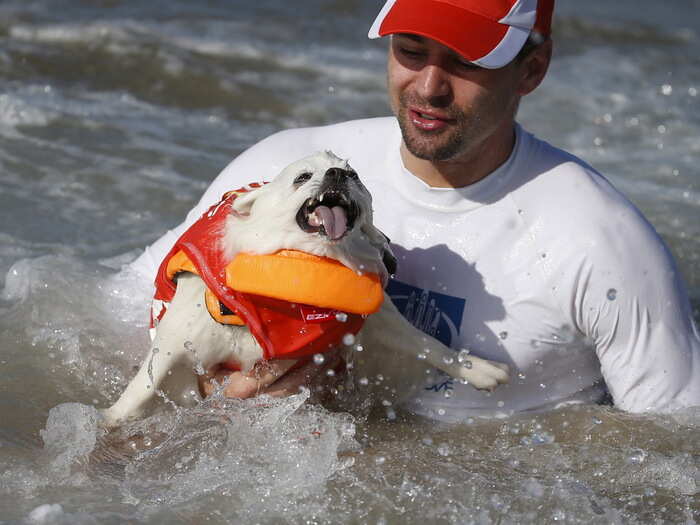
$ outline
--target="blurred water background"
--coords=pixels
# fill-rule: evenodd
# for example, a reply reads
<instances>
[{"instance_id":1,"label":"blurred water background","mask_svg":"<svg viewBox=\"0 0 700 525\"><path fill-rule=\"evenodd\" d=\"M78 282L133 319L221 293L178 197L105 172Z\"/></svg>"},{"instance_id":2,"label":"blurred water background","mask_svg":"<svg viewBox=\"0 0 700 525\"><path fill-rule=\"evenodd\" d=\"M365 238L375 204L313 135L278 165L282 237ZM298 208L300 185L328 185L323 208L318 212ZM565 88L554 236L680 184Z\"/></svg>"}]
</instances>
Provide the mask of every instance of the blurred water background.
<instances>
[{"instance_id":1,"label":"blurred water background","mask_svg":"<svg viewBox=\"0 0 700 525\"><path fill-rule=\"evenodd\" d=\"M95 424L95 409L115 400L146 347L147 296L116 271L165 230L180 222L211 180L239 152L277 129L388 114L384 77L385 43L364 38L380 2L365 0L306 0L299 2L212 0L4 0L0 1L0 303L0 523L340 523L697 523L700 519L700 412L692 410L670 416L630 416L599 405L449 427L409 417L364 419L303 404L304 394L280 401L256 400L160 414L131 427L112 444L105 444ZM700 312L700 0L557 1L555 58L545 83L522 104L520 121L539 136L586 159L633 199L671 246L690 289L697 321Z\"/></svg>"}]
</instances>

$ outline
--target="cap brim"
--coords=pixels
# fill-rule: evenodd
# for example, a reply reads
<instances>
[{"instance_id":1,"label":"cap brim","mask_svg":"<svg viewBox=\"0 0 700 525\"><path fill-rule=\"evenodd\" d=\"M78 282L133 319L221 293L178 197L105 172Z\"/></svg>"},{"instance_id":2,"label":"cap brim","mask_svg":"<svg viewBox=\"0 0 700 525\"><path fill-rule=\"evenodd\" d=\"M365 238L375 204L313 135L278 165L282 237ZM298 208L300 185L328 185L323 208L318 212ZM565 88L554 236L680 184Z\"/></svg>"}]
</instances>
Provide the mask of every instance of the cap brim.
<instances>
[{"instance_id":1,"label":"cap brim","mask_svg":"<svg viewBox=\"0 0 700 525\"><path fill-rule=\"evenodd\" d=\"M450 48L466 59L482 67L493 69L502 67L512 61L522 47L529 34L528 30L499 23L444 2L428 0L411 0L411 8L397 8L392 4L387 11L382 10L370 31L369 37L374 38L399 33L415 34L432 39Z\"/></svg>"}]
</instances>

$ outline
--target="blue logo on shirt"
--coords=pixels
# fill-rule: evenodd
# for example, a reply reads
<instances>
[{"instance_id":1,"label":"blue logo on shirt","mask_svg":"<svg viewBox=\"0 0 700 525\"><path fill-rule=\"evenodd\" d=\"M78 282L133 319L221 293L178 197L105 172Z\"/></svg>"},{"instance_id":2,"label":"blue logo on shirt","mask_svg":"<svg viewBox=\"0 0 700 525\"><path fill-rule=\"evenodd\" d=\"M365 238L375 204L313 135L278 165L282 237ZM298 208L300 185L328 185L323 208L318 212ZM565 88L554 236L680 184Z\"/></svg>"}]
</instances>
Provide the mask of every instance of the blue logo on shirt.
<instances>
[{"instance_id":1,"label":"blue logo on shirt","mask_svg":"<svg viewBox=\"0 0 700 525\"><path fill-rule=\"evenodd\" d=\"M392 279L388 284L386 290L397 308L411 324L449 347L453 341L457 340L466 303L465 299L451 296L423 289ZM425 388L428 390L437 392L453 389L453 379L442 372L439 382Z\"/></svg>"},{"instance_id":2,"label":"blue logo on shirt","mask_svg":"<svg viewBox=\"0 0 700 525\"><path fill-rule=\"evenodd\" d=\"M438 340L449 347L453 341L457 339L466 303L465 299L451 296L423 289L391 279L386 289L396 307L410 323L422 331Z\"/></svg>"}]
</instances>

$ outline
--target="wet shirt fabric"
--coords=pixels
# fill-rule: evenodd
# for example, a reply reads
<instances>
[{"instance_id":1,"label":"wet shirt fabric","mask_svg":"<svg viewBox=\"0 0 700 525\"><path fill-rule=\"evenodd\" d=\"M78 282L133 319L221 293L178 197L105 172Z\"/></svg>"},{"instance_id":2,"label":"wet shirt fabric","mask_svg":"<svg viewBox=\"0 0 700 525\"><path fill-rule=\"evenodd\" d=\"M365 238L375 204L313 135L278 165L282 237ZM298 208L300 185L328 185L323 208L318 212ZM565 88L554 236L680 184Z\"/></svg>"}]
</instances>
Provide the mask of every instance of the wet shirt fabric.
<instances>
[{"instance_id":1,"label":"wet shirt fabric","mask_svg":"<svg viewBox=\"0 0 700 525\"><path fill-rule=\"evenodd\" d=\"M542 141L517 127L515 148L507 162L483 180L462 189L431 188L404 169L399 152L402 137L394 118L377 118L322 127L283 131L267 138L240 155L216 179L182 225L157 240L132 266L151 280L161 260L184 229L197 219L228 188L244 185L252 172L258 180L270 180L288 164L317 150L329 149L350 162L374 197L375 224L389 236L398 259L398 272L386 289L399 308L411 322L455 350L455 360L467 350L479 356L510 364L512 383L491 393L480 392L436 371L409 406L416 413L448 421L461 421L474 415L495 415L600 399L607 387L617 407L630 411L663 410L700 405L700 341L682 279L664 243L638 210L601 175L577 158Z\"/></svg>"}]
</instances>

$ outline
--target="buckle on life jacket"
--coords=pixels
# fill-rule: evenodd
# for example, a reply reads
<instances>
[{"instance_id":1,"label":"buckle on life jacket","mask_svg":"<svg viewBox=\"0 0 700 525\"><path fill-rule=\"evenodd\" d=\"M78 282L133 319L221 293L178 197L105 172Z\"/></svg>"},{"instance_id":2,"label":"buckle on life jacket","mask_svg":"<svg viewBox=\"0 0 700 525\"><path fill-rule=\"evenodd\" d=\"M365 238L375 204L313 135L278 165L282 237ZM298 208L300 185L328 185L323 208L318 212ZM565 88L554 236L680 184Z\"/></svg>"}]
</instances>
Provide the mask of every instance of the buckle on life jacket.
<instances>
[{"instance_id":1,"label":"buckle on life jacket","mask_svg":"<svg viewBox=\"0 0 700 525\"><path fill-rule=\"evenodd\" d=\"M222 324L229 325L243 326L245 324L239 316L218 299L214 293L208 288L205 293L205 302L208 312L214 320Z\"/></svg>"}]
</instances>

